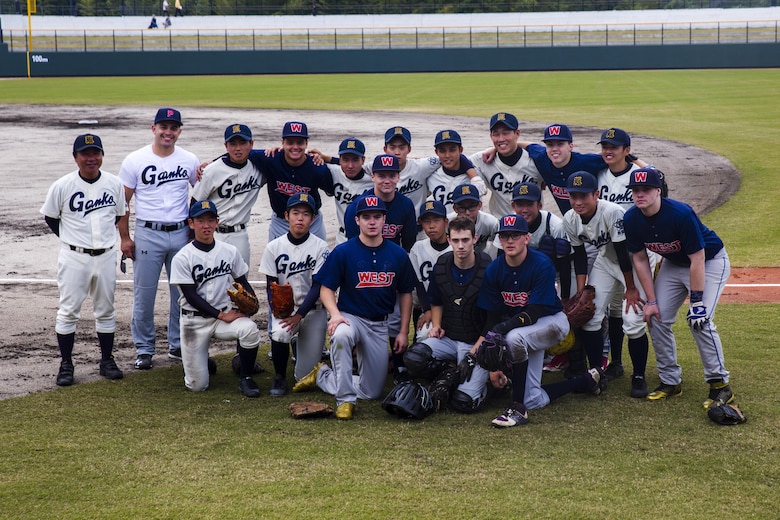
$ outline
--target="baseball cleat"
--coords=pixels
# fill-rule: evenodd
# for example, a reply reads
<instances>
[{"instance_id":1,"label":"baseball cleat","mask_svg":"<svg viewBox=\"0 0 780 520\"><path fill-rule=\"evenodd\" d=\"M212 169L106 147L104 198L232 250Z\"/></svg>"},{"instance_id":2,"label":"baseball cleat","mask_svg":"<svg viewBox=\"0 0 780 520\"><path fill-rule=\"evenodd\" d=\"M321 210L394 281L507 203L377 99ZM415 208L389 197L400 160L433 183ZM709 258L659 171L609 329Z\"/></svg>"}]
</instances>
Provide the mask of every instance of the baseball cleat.
<instances>
[{"instance_id":1,"label":"baseball cleat","mask_svg":"<svg viewBox=\"0 0 780 520\"><path fill-rule=\"evenodd\" d=\"M526 424L529 422L527 410L524 405L514 402L503 413L492 420L492 426L499 428L508 428Z\"/></svg>"},{"instance_id":2,"label":"baseball cleat","mask_svg":"<svg viewBox=\"0 0 780 520\"><path fill-rule=\"evenodd\" d=\"M153 366L152 359L152 355L146 354L139 354L134 364L134 368L138 370L150 370Z\"/></svg>"},{"instance_id":3,"label":"baseball cleat","mask_svg":"<svg viewBox=\"0 0 780 520\"><path fill-rule=\"evenodd\" d=\"M724 404L730 404L736 399L730 387L727 383L711 383L708 398L703 403L704 409L708 409L712 406L716 406Z\"/></svg>"},{"instance_id":4,"label":"baseball cleat","mask_svg":"<svg viewBox=\"0 0 780 520\"><path fill-rule=\"evenodd\" d=\"M588 387L588 391L593 395L598 396L607 388L607 379L603 375L603 370L600 368L592 368L586 372L585 376Z\"/></svg>"},{"instance_id":5,"label":"baseball cleat","mask_svg":"<svg viewBox=\"0 0 780 520\"><path fill-rule=\"evenodd\" d=\"M681 384L674 385L670 385L662 383L652 392L647 396L647 399L652 401L664 399L668 397L672 397L681 396L682 394Z\"/></svg>"},{"instance_id":6,"label":"baseball cleat","mask_svg":"<svg viewBox=\"0 0 780 520\"><path fill-rule=\"evenodd\" d=\"M345 402L337 406L335 413L335 418L342 420L351 420L353 417L353 412L355 407L354 403Z\"/></svg>"},{"instance_id":7,"label":"baseball cleat","mask_svg":"<svg viewBox=\"0 0 780 520\"><path fill-rule=\"evenodd\" d=\"M246 377L239 380L239 390L245 397L250 398L256 398L260 397L260 391L257 385L251 377Z\"/></svg>"},{"instance_id":8,"label":"baseball cleat","mask_svg":"<svg viewBox=\"0 0 780 520\"><path fill-rule=\"evenodd\" d=\"M565 370L569 366L568 355L566 354L559 354L554 356L550 362L544 366L543 371L546 372L559 372Z\"/></svg>"},{"instance_id":9,"label":"baseball cleat","mask_svg":"<svg viewBox=\"0 0 780 520\"><path fill-rule=\"evenodd\" d=\"M60 366L56 381L57 386L70 386L74 384L74 365L69 362L62 362Z\"/></svg>"},{"instance_id":10,"label":"baseball cleat","mask_svg":"<svg viewBox=\"0 0 780 520\"><path fill-rule=\"evenodd\" d=\"M608 380L612 380L620 377L624 375L624 368L621 362L613 362L608 365L604 371L604 377Z\"/></svg>"},{"instance_id":11,"label":"baseball cleat","mask_svg":"<svg viewBox=\"0 0 780 520\"><path fill-rule=\"evenodd\" d=\"M118 367L113 357L113 356L105 361L101 361L99 367L99 374L105 377L110 380L123 379L123 373Z\"/></svg>"},{"instance_id":12,"label":"baseball cleat","mask_svg":"<svg viewBox=\"0 0 780 520\"><path fill-rule=\"evenodd\" d=\"M643 398L647 397L648 393L647 385L644 377L635 375L632 378L631 384L630 397L637 398Z\"/></svg>"},{"instance_id":13,"label":"baseball cleat","mask_svg":"<svg viewBox=\"0 0 780 520\"><path fill-rule=\"evenodd\" d=\"M168 357L172 359L181 361L182 359L181 355L181 351L180 347L175 349L169 350L168 355Z\"/></svg>"},{"instance_id":14,"label":"baseball cleat","mask_svg":"<svg viewBox=\"0 0 780 520\"><path fill-rule=\"evenodd\" d=\"M320 369L325 363L320 362L305 376L298 381L293 387L292 392L295 393L311 390L316 388L316 380L318 373Z\"/></svg>"},{"instance_id":15,"label":"baseball cleat","mask_svg":"<svg viewBox=\"0 0 780 520\"><path fill-rule=\"evenodd\" d=\"M286 378L280 375L276 375L273 380L271 389L269 390L269 394L276 397L285 395L287 392L287 387Z\"/></svg>"}]
</instances>

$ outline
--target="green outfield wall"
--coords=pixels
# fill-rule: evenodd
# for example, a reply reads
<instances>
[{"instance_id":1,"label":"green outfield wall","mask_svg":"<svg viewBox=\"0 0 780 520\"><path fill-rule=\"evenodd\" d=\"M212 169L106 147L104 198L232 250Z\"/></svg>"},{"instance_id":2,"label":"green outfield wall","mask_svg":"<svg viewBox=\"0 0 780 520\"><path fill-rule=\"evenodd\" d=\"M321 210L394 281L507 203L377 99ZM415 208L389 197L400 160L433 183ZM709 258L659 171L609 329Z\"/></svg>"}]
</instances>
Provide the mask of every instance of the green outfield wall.
<instances>
[{"instance_id":1,"label":"green outfield wall","mask_svg":"<svg viewBox=\"0 0 780 520\"><path fill-rule=\"evenodd\" d=\"M30 76L35 77L78 76L135 76L252 74L351 73L512 71L594 70L730 68L780 68L780 43L750 44L641 45L637 46L551 47L443 49L315 50L195 52L33 52L30 57ZM0 77L27 77L27 57L25 53L8 53L6 45L0 45Z\"/></svg>"}]
</instances>

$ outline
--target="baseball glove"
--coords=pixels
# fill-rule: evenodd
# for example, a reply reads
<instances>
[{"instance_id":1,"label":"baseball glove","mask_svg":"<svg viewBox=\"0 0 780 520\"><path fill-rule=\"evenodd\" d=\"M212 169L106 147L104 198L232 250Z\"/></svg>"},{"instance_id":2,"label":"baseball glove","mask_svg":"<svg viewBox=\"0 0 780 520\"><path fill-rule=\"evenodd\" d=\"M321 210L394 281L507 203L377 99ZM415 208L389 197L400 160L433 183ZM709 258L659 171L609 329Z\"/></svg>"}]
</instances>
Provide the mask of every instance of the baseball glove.
<instances>
[{"instance_id":1,"label":"baseball glove","mask_svg":"<svg viewBox=\"0 0 780 520\"><path fill-rule=\"evenodd\" d=\"M565 303L563 311L566 314L572 329L579 328L583 326L592 319L595 313L595 306L594 301L596 288L590 285L586 285L583 290L579 291Z\"/></svg>"},{"instance_id":2,"label":"baseball glove","mask_svg":"<svg viewBox=\"0 0 780 520\"><path fill-rule=\"evenodd\" d=\"M574 347L576 340L573 330L569 330L565 338L555 345L545 350L552 356L559 355L566 353Z\"/></svg>"},{"instance_id":3,"label":"baseball glove","mask_svg":"<svg viewBox=\"0 0 780 520\"><path fill-rule=\"evenodd\" d=\"M714 422L720 425L726 425L728 426L745 423L748 419L736 404L720 404L722 405L712 406L708 409L708 417Z\"/></svg>"},{"instance_id":4,"label":"baseball glove","mask_svg":"<svg viewBox=\"0 0 780 520\"><path fill-rule=\"evenodd\" d=\"M296 419L318 418L327 417L333 413L333 407L327 404L316 402L309 401L305 402L297 402L289 404L289 410L292 417Z\"/></svg>"},{"instance_id":5,"label":"baseball glove","mask_svg":"<svg viewBox=\"0 0 780 520\"><path fill-rule=\"evenodd\" d=\"M234 281L233 284L234 290L228 289L227 291L231 301L235 304L237 309L243 314L250 316L258 312L259 308L259 302L256 296L248 291L240 284Z\"/></svg>"},{"instance_id":6,"label":"baseball glove","mask_svg":"<svg viewBox=\"0 0 780 520\"><path fill-rule=\"evenodd\" d=\"M294 307L294 299L293 290L290 284L288 283L281 285L275 282L271 282L270 291L271 289L271 305L274 317L278 319L283 319L288 317L293 313Z\"/></svg>"},{"instance_id":7,"label":"baseball glove","mask_svg":"<svg viewBox=\"0 0 780 520\"><path fill-rule=\"evenodd\" d=\"M513 363L513 357L506 344L505 338L501 335L493 331L489 331L480 345L476 355L477 361L481 367L491 372L496 371L510 371Z\"/></svg>"}]
</instances>

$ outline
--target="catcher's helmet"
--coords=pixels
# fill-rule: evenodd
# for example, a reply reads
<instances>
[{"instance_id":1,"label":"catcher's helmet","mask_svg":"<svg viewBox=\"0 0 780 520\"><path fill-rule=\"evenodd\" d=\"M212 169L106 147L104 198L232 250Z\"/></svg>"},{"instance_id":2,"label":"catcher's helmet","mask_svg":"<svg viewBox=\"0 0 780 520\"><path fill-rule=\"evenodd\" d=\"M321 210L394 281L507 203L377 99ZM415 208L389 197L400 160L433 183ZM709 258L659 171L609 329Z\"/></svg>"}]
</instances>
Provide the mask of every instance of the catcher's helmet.
<instances>
[{"instance_id":1,"label":"catcher's helmet","mask_svg":"<svg viewBox=\"0 0 780 520\"><path fill-rule=\"evenodd\" d=\"M433 411L433 405L431 397L427 389L420 384L412 381L404 381L395 386L382 403L382 408L391 414L395 414L402 418L410 418L423 419Z\"/></svg>"},{"instance_id":2,"label":"catcher's helmet","mask_svg":"<svg viewBox=\"0 0 780 520\"><path fill-rule=\"evenodd\" d=\"M435 359L431 347L425 343L418 342L411 345L403 354L404 365L413 377L420 377L432 381L443 370L447 367L447 363Z\"/></svg>"}]
</instances>

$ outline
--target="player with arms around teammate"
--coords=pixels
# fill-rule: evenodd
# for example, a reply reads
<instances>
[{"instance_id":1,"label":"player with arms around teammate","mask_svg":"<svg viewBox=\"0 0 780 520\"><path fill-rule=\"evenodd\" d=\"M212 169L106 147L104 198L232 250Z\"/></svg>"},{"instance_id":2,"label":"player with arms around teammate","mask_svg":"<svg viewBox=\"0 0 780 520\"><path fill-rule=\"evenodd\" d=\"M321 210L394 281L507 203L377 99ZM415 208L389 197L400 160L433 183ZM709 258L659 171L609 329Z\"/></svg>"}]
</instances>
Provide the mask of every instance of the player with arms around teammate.
<instances>
[{"instance_id":1,"label":"player with arms around teammate","mask_svg":"<svg viewBox=\"0 0 780 520\"><path fill-rule=\"evenodd\" d=\"M57 277L60 296L55 328L61 359L56 385L69 386L74 383L74 368L72 356L75 340L75 332L82 305L88 295L92 296L96 331L101 352L99 374L109 379L119 379L124 376L113 359L114 338L116 326L114 300L116 281L116 254L114 250L118 236L116 226L119 219L126 211L124 188L116 176L101 170L104 152L100 138L92 133L77 136L73 146L73 156L78 169L54 182L49 189L45 202L40 210L53 233L61 239Z\"/></svg>"},{"instance_id":2,"label":"player with arms around teammate","mask_svg":"<svg viewBox=\"0 0 780 520\"><path fill-rule=\"evenodd\" d=\"M512 427L528 423L528 409L542 408L555 399L571 392L600 392L601 373L596 368L570 379L545 385L541 384L545 350L563 340L570 330L569 323L555 290L555 269L548 255L527 247L530 238L527 222L517 214L503 216L500 220L499 236L504 254L492 262L486 270L477 304L488 313L477 355L480 365L490 372L491 383L497 388L507 385L507 377L511 378L512 402L502 414L493 419L492 425L502 428ZM487 363L488 359L483 354L489 345L507 349L509 355L499 364Z\"/></svg>"},{"instance_id":3,"label":"player with arms around teammate","mask_svg":"<svg viewBox=\"0 0 780 520\"><path fill-rule=\"evenodd\" d=\"M192 202L199 200L210 200L215 203L221 216L217 238L238 248L245 263L250 264L250 247L247 230L252 208L265 181L259 170L247 159L253 145L252 132L248 126L236 123L228 126L224 131L225 147L228 154L211 163L203 170L202 177L195 186L192 195Z\"/></svg>"},{"instance_id":4,"label":"player with arms around teammate","mask_svg":"<svg viewBox=\"0 0 780 520\"><path fill-rule=\"evenodd\" d=\"M574 261L578 292L585 287L586 281L596 289L594 304L596 308L593 318L583 326L582 338L590 366L599 368L602 364L603 340L601 329L608 305L620 296L622 318L609 318L609 329L610 345L621 349L624 332L628 337L628 349L633 365L633 372L630 396L641 399L647 395L645 372L649 346L642 311L645 293L635 276L627 249L623 222L624 210L619 205L600 199L597 181L593 175L583 171L571 174L566 187L573 208L564 215L564 224L567 236L574 249ZM587 268L586 242L598 250L598 256L589 274Z\"/></svg>"},{"instance_id":5,"label":"player with arms around teammate","mask_svg":"<svg viewBox=\"0 0 780 520\"><path fill-rule=\"evenodd\" d=\"M392 242L382 237L386 209L381 197L370 195L357 200L356 214L360 235L334 248L321 270L313 278L322 285L320 299L330 315L328 331L331 336L331 355L332 369L321 363L293 387L294 393L317 387L335 396L337 405L336 418L351 420L357 398L378 399L382 393L388 373L387 317L393 310L398 298L401 318L400 330L393 345L394 352L401 355L407 348L413 291L417 283L412 266L405 251ZM357 347L358 374L353 377L353 347Z\"/></svg>"},{"instance_id":6,"label":"player with arms around teammate","mask_svg":"<svg viewBox=\"0 0 780 520\"><path fill-rule=\"evenodd\" d=\"M441 165L427 180L428 190L432 198L444 204L448 212L452 212L452 193L455 187L461 184L470 182L473 178L478 184L482 194L487 193L483 181L477 174L470 160L462 155L463 150L461 136L455 130L443 130L436 133L434 149Z\"/></svg>"},{"instance_id":7,"label":"player with arms around teammate","mask_svg":"<svg viewBox=\"0 0 780 520\"><path fill-rule=\"evenodd\" d=\"M199 162L195 155L175 145L183 131L180 111L170 108L160 108L151 128L154 137L153 143L131 153L123 160L118 177L123 182L128 205L135 195L135 235L131 238L129 228L129 213L119 221L122 253L133 261L134 288L131 330L137 356L134 367L141 370L151 369L155 346L154 308L160 274L164 265L170 279L172 257L189 241L187 218L189 207L189 187L195 184ZM169 357L181 360L178 291L171 284L168 326L168 339Z\"/></svg>"},{"instance_id":8,"label":"player with arms around teammate","mask_svg":"<svg viewBox=\"0 0 780 520\"><path fill-rule=\"evenodd\" d=\"M294 375L297 381L309 373L320 360L325 338L327 319L326 311L318 303L321 286L312 280L313 275L321 268L328 256L330 250L325 242L308 231L317 212L313 197L303 193L294 195L288 199L285 217L289 223L290 231L285 235L269 242L263 253L259 271L265 275L269 292L268 301L271 302L270 289L272 282L291 285L295 301L295 310L290 316L279 318L272 312L269 317L271 321L270 332L272 358L276 372L270 392L271 396L281 396L287 392L286 375L291 337L298 334Z\"/></svg>"},{"instance_id":9,"label":"player with arms around teammate","mask_svg":"<svg viewBox=\"0 0 780 520\"><path fill-rule=\"evenodd\" d=\"M182 357L186 387L193 391L205 391L209 383L209 367L208 348L211 337L223 340L238 340L240 344L241 368L239 390L245 397L257 398L261 393L251 376L261 338L258 327L251 318L232 308L228 292L234 280L243 286L246 291L254 294L247 279L248 267L235 246L213 239L219 223L217 206L211 201L195 201L189 212L188 226L193 230L195 238L175 255L172 266L171 282L180 289Z\"/></svg>"},{"instance_id":10,"label":"player with arms around teammate","mask_svg":"<svg viewBox=\"0 0 780 520\"><path fill-rule=\"evenodd\" d=\"M404 357L407 368L414 377L425 377L433 380L430 388L435 410L443 410L449 403L456 412L469 413L479 410L487 394L488 372L477 365L474 354L484 327L486 313L476 305L485 271L491 260L487 253L475 251L476 238L474 223L466 217L457 217L450 223L448 237L452 249L439 258L434 267L428 293L431 303L433 325L429 337L421 343L416 343L407 350ZM443 370L451 363L455 363L459 367Z\"/></svg>"},{"instance_id":11,"label":"player with arms around teammate","mask_svg":"<svg viewBox=\"0 0 780 520\"><path fill-rule=\"evenodd\" d=\"M706 382L710 385L709 395L704 402L704 408L732 402L734 398L729 382L729 373L725 368L722 344L716 326L711 320L730 273L730 262L724 246L718 235L703 224L690 206L681 202L661 197L662 181L658 172L651 167L632 171L629 185L632 189L635 206L627 212L624 219L627 245L639 279L647 294L647 301L644 307L644 318L650 327L661 385L646 397L652 401L681 395L681 368L677 361L677 348L672 326L676 320L677 311L688 296L690 303L686 319L700 354ZM661 255L664 259L654 281L646 249Z\"/></svg>"}]
</instances>

